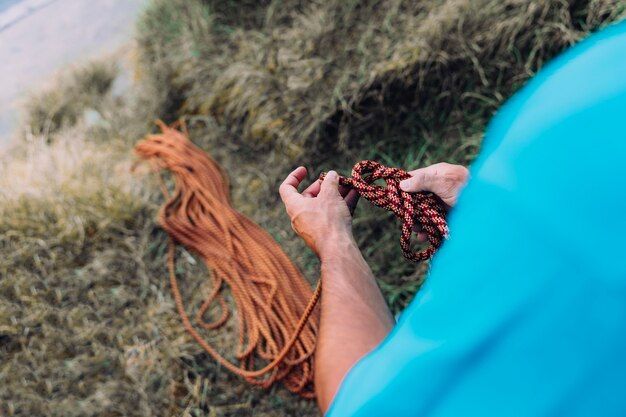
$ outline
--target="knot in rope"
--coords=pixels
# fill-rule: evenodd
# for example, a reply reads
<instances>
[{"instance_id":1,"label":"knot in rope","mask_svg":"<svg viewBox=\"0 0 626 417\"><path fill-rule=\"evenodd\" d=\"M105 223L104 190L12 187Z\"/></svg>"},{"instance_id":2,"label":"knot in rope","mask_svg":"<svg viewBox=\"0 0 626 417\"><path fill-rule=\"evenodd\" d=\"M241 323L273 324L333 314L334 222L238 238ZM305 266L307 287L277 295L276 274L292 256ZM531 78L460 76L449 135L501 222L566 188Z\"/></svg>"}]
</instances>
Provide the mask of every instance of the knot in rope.
<instances>
[{"instance_id":1,"label":"knot in rope","mask_svg":"<svg viewBox=\"0 0 626 417\"><path fill-rule=\"evenodd\" d=\"M406 171L396 168L390 168L369 159L358 163L352 168L352 178L339 176L339 183L357 190L361 196L377 206L393 212L402 223L400 242L402 253L410 261L417 262L430 259L449 234L446 218L446 208L439 198L432 193L427 192L409 193L400 189L400 182L411 177ZM427 235L430 246L422 251L414 252L410 246L411 238L416 221ZM385 187L373 183L379 179L385 180ZM321 173L320 180L325 179L325 173Z\"/></svg>"}]
</instances>

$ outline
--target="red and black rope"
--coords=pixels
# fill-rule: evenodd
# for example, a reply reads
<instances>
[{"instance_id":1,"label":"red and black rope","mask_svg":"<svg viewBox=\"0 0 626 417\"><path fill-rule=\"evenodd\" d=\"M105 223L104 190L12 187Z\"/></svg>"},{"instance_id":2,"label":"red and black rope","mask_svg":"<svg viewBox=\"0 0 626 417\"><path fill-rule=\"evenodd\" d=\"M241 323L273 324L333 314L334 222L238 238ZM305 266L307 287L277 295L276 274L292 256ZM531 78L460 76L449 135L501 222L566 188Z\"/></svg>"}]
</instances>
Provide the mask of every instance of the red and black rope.
<instances>
[{"instance_id":1,"label":"red and black rope","mask_svg":"<svg viewBox=\"0 0 626 417\"><path fill-rule=\"evenodd\" d=\"M352 178L339 176L339 183L357 190L361 196L377 206L393 212L402 223L400 243L403 254L410 261L417 262L430 259L449 234L446 218L446 208L439 198L432 193L427 192L409 193L400 189L400 182L411 177L407 172L397 168L390 168L373 161L365 160L356 164L352 170ZM411 237L417 221L427 235L430 246L422 251L414 252L410 245ZM381 178L386 182L386 186L380 186L373 183ZM324 180L325 172L319 178Z\"/></svg>"}]
</instances>

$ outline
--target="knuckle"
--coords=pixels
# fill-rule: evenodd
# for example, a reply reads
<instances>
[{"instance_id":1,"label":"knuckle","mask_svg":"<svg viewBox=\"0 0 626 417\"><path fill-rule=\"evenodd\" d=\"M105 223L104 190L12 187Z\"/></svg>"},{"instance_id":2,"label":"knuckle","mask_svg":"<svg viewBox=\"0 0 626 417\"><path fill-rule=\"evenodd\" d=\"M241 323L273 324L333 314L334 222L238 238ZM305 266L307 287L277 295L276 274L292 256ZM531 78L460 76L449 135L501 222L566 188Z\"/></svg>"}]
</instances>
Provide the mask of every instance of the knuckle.
<instances>
[{"instance_id":1,"label":"knuckle","mask_svg":"<svg viewBox=\"0 0 626 417\"><path fill-rule=\"evenodd\" d=\"M468 177L469 175L469 171L466 167L459 165L454 165L452 170L451 168L451 176L455 181L456 182L460 183L464 183Z\"/></svg>"},{"instance_id":2,"label":"knuckle","mask_svg":"<svg viewBox=\"0 0 626 417\"><path fill-rule=\"evenodd\" d=\"M434 171L434 175L439 177L442 180L446 182L463 182L468 176L469 172L467 168L461 165L458 165L446 163L438 163L438 169Z\"/></svg>"}]
</instances>

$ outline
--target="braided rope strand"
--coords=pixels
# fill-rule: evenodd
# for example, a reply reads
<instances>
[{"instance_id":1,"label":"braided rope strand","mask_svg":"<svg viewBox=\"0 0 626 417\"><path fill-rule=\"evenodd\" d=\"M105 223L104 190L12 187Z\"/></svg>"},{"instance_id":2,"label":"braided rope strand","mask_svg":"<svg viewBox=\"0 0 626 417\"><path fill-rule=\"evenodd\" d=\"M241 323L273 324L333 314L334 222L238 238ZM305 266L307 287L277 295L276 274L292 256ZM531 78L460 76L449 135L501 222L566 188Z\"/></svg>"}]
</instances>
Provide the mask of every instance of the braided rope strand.
<instances>
[{"instance_id":1,"label":"braided rope strand","mask_svg":"<svg viewBox=\"0 0 626 417\"><path fill-rule=\"evenodd\" d=\"M369 159L356 164L352 170L352 178L339 176L339 184L356 189L360 195L375 205L394 213L402 223L400 242L401 249L405 258L413 262L423 261L431 258L449 234L446 218L446 210L442 202L433 193L421 192L411 194L400 189L400 182L411 177L407 172L397 168L390 168ZM416 221L427 234L430 246L422 251L415 252L411 250L410 241ZM382 178L386 183L385 187L373 183ZM319 177L322 181L325 177L325 172Z\"/></svg>"}]
</instances>

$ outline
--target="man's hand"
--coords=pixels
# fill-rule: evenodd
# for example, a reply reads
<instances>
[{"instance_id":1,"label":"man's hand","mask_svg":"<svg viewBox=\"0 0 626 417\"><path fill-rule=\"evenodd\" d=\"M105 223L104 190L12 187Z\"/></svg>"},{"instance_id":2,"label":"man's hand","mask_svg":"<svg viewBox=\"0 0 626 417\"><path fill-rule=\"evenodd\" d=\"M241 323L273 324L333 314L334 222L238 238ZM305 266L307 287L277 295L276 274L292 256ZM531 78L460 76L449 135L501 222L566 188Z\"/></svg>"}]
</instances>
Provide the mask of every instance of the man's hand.
<instances>
[{"instance_id":1,"label":"man's hand","mask_svg":"<svg viewBox=\"0 0 626 417\"><path fill-rule=\"evenodd\" d=\"M300 194L297 189L306 176L307 172L305 167L299 167L290 174L281 185L279 191L294 230L321 259L325 258L326 252L331 247L330 243L340 240L352 239L351 214L355 207L358 200L358 193L354 190L339 188L337 172L329 171L324 181L317 180Z\"/></svg>"},{"instance_id":2,"label":"man's hand","mask_svg":"<svg viewBox=\"0 0 626 417\"><path fill-rule=\"evenodd\" d=\"M402 190L408 192L414 192L427 191L436 194L449 208L454 206L457 201L459 193L466 183L469 176L469 170L463 166L444 163L439 163L408 172L412 177L399 183Z\"/></svg>"},{"instance_id":3,"label":"man's hand","mask_svg":"<svg viewBox=\"0 0 626 417\"><path fill-rule=\"evenodd\" d=\"M409 172L411 178L405 180L400 183L400 187L403 191L410 192L414 192L427 191L435 194L450 208L456 205L459 194L469 178L469 170L463 166L444 163L439 163L432 165ZM413 229L417 234L418 241L422 242L426 242L428 238L426 233L422 231L422 227L417 223Z\"/></svg>"}]
</instances>

